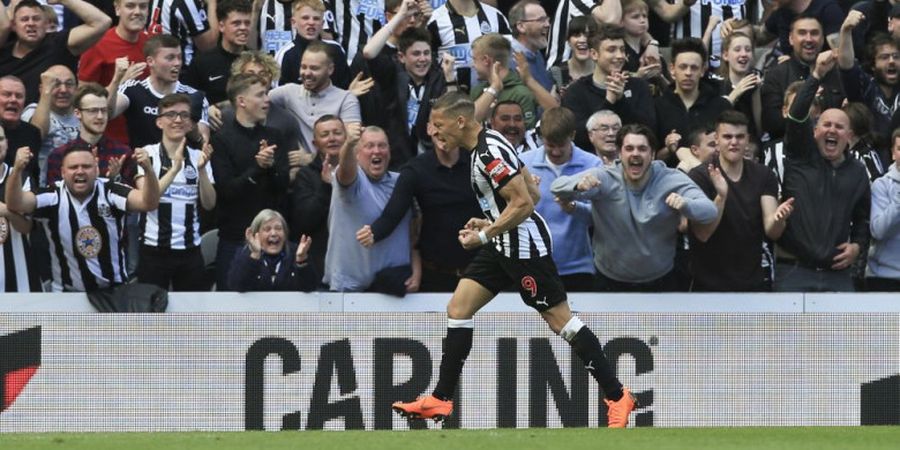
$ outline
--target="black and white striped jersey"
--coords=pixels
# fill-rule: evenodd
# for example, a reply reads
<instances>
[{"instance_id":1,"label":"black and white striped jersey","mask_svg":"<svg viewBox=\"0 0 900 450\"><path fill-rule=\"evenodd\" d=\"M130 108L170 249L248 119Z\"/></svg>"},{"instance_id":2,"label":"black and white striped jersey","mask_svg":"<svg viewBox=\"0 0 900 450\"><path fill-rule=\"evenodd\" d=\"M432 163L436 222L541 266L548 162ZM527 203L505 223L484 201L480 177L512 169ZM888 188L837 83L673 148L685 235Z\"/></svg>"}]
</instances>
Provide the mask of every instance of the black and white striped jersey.
<instances>
[{"instance_id":1,"label":"black and white striped jersey","mask_svg":"<svg viewBox=\"0 0 900 450\"><path fill-rule=\"evenodd\" d=\"M673 38L678 39L693 37L702 38L705 30L709 23L710 17L715 16L721 17L723 21L731 18L738 19L748 17L748 0L701 0L692 5L688 13L674 23ZM711 35L710 66L714 68L718 67L722 51L721 47L722 41L720 33L721 23L716 26Z\"/></svg>"},{"instance_id":2,"label":"black and white striped jersey","mask_svg":"<svg viewBox=\"0 0 900 450\"><path fill-rule=\"evenodd\" d=\"M570 56L571 50L568 46L567 41L567 36L568 24L574 17L589 16L595 5L599 5L603 1L591 0L560 0L553 17L551 27L547 52L547 67L553 67L556 63L567 61Z\"/></svg>"},{"instance_id":3,"label":"black and white striped jersey","mask_svg":"<svg viewBox=\"0 0 900 450\"><path fill-rule=\"evenodd\" d=\"M258 25L258 35L257 44L259 49L273 56L284 46L291 43L293 39L293 29L291 21L292 15L292 2L288 1L270 0L264 0L260 13Z\"/></svg>"},{"instance_id":4,"label":"black and white striped jersey","mask_svg":"<svg viewBox=\"0 0 900 450\"><path fill-rule=\"evenodd\" d=\"M432 45L438 55L446 51L455 57L457 71L457 79L466 91L477 83L477 75L472 68L471 43L482 35L490 33L511 34L510 28L506 17L498 10L492 7L473 0L478 9L476 14L471 17L464 17L457 12L449 2L434 10L427 27L432 36Z\"/></svg>"},{"instance_id":5,"label":"black and white striped jersey","mask_svg":"<svg viewBox=\"0 0 900 450\"><path fill-rule=\"evenodd\" d=\"M200 203L199 198L199 171L198 167L201 151L187 147L187 154L181 170L177 173L171 184L161 196L158 209L149 212L141 213L140 220L144 245L166 249L187 249L197 247L200 243L199 214ZM172 161L160 143L143 147L150 157L154 171L161 179L171 167ZM210 163L203 169L212 183L214 180ZM138 165L138 175L144 175L144 169Z\"/></svg>"},{"instance_id":6,"label":"black and white striped jersey","mask_svg":"<svg viewBox=\"0 0 900 450\"><path fill-rule=\"evenodd\" d=\"M484 128L479 134L477 147L471 151L471 166L472 186L484 215L489 221L496 221L507 205L499 191L511 180L519 174L523 165L511 144L497 131ZM514 259L530 259L550 255L552 244L550 232L543 218L535 210L530 216L511 230L493 238L492 243L504 256Z\"/></svg>"},{"instance_id":7,"label":"black and white striped jersey","mask_svg":"<svg viewBox=\"0 0 900 450\"><path fill-rule=\"evenodd\" d=\"M40 284L36 273L30 273L31 256L29 247L24 235L15 229L7 218L0 217L0 262L3 266L3 271L0 271L0 285L4 288L1 292L40 292ZM7 164L0 162L0 202L5 202L5 185L10 168ZM21 190L30 192L30 181L26 177Z\"/></svg>"},{"instance_id":8,"label":"black and white striped jersey","mask_svg":"<svg viewBox=\"0 0 900 450\"><path fill-rule=\"evenodd\" d=\"M205 0L151 0L148 19L146 27L147 32L152 35L161 34L172 34L182 42L184 65L188 65L192 59L195 50L192 38L209 30L210 26L207 15L207 6Z\"/></svg>"},{"instance_id":9,"label":"black and white striped jersey","mask_svg":"<svg viewBox=\"0 0 900 450\"><path fill-rule=\"evenodd\" d=\"M155 125L158 114L158 103L165 95L155 90L152 86L149 77L142 80L129 80L119 87L118 96L127 100L128 104L123 114L126 118L131 147L135 148L160 142L162 134L161 130ZM191 98L191 110L193 122L208 124L208 112L209 104L203 92L177 81L173 93L185 93Z\"/></svg>"},{"instance_id":10,"label":"black and white striped jersey","mask_svg":"<svg viewBox=\"0 0 900 450\"><path fill-rule=\"evenodd\" d=\"M96 179L92 195L83 203L71 196L61 180L53 186L42 190L36 197L36 209L33 216L43 227L50 243L52 274L51 290L55 292L68 291L91 291L108 287L113 284L124 283L127 279L123 234L127 197L132 189L128 185Z\"/></svg>"},{"instance_id":11,"label":"black and white striped jersey","mask_svg":"<svg viewBox=\"0 0 900 450\"><path fill-rule=\"evenodd\" d=\"M325 0L326 13L323 19L325 23L324 29L333 33L335 40L339 42L346 53L348 64L352 63L353 59L357 52L363 49L369 37L373 35L386 23L383 0Z\"/></svg>"}]
</instances>

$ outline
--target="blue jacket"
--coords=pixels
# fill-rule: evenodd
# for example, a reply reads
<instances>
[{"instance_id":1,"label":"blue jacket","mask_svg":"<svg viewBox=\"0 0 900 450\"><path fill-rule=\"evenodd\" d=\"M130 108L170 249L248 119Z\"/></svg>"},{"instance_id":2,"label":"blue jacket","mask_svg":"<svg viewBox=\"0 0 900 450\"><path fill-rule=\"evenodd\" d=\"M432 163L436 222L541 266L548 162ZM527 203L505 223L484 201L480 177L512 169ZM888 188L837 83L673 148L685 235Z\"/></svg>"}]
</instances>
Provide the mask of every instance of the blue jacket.
<instances>
[{"instance_id":1,"label":"blue jacket","mask_svg":"<svg viewBox=\"0 0 900 450\"><path fill-rule=\"evenodd\" d=\"M307 292L315 290L318 286L318 276L310 263L299 266L294 262L297 245L287 241L278 263L274 265L269 265L264 257L257 260L251 259L249 250L246 246L240 249L235 255L229 271L230 288L239 292L256 291L302 291Z\"/></svg>"},{"instance_id":2,"label":"blue jacket","mask_svg":"<svg viewBox=\"0 0 900 450\"><path fill-rule=\"evenodd\" d=\"M520 154L520 158L531 173L540 177L540 187L541 199L535 206L536 210L547 222L553 242L552 256L561 276L579 273L595 273L592 248L588 231L592 224L590 203L585 201L576 201L576 210L571 214L566 213L554 200L554 195L550 192L550 188L557 175L546 159L545 150L543 146L538 149ZM572 175L603 165L600 158L573 145L571 160L562 168L561 175Z\"/></svg>"}]
</instances>

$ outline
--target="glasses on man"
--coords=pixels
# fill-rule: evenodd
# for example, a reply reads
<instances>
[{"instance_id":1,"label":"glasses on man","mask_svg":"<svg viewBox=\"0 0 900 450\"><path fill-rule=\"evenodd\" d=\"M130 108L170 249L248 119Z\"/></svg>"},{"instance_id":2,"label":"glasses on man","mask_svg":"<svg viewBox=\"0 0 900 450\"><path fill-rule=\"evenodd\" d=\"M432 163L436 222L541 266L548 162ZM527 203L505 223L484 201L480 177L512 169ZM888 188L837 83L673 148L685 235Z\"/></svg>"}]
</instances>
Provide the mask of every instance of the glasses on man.
<instances>
[{"instance_id":1,"label":"glasses on man","mask_svg":"<svg viewBox=\"0 0 900 450\"><path fill-rule=\"evenodd\" d=\"M596 132L605 133L603 134L617 133L621 128L621 126L615 125L609 126L611 125L601 125L590 130Z\"/></svg>"},{"instance_id":2,"label":"glasses on man","mask_svg":"<svg viewBox=\"0 0 900 450\"><path fill-rule=\"evenodd\" d=\"M173 121L177 119L185 120L189 120L191 117L191 113L184 111L168 111L158 116L166 118Z\"/></svg>"},{"instance_id":3,"label":"glasses on man","mask_svg":"<svg viewBox=\"0 0 900 450\"><path fill-rule=\"evenodd\" d=\"M549 23L550 21L549 17L547 15L532 19L523 19L519 21L525 23L530 22L545 23Z\"/></svg>"},{"instance_id":4,"label":"glasses on man","mask_svg":"<svg viewBox=\"0 0 900 450\"><path fill-rule=\"evenodd\" d=\"M108 115L108 108L104 107L94 107L90 108L79 108L79 111L86 115L92 116L96 116L101 114Z\"/></svg>"}]
</instances>

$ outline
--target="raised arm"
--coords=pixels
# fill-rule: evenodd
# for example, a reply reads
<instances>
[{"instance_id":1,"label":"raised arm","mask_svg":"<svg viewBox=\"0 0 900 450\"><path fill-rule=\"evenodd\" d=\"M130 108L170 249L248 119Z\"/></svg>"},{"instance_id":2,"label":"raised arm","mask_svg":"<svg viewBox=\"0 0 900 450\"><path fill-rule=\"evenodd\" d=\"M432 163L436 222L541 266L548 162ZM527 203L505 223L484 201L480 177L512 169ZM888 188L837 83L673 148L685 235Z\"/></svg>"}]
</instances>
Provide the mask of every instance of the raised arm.
<instances>
[{"instance_id":1,"label":"raised arm","mask_svg":"<svg viewBox=\"0 0 900 450\"><path fill-rule=\"evenodd\" d=\"M6 182L5 193L6 206L11 212L22 214L29 214L34 212L37 203L35 195L29 191L24 191L20 188L23 185L22 174L27 168L33 156L29 147L20 147L16 152L14 164Z\"/></svg>"},{"instance_id":2,"label":"raised arm","mask_svg":"<svg viewBox=\"0 0 900 450\"><path fill-rule=\"evenodd\" d=\"M839 38L839 49L837 55L837 63L839 68L843 70L848 70L853 67L855 60L855 55L853 43L853 30L866 18L859 10L851 10L841 26Z\"/></svg>"},{"instance_id":3,"label":"raised arm","mask_svg":"<svg viewBox=\"0 0 900 450\"><path fill-rule=\"evenodd\" d=\"M72 29L69 35L67 44L70 52L74 55L79 55L95 44L112 24L111 18L97 8L83 0L48 0L47 4L61 4L78 16L84 23Z\"/></svg>"},{"instance_id":4,"label":"raised arm","mask_svg":"<svg viewBox=\"0 0 900 450\"><path fill-rule=\"evenodd\" d=\"M409 20L413 13L417 11L417 5L415 0L403 0L397 12L387 24L379 29L367 42L363 50L363 57L368 60L374 59L381 51L396 28Z\"/></svg>"},{"instance_id":5,"label":"raised arm","mask_svg":"<svg viewBox=\"0 0 900 450\"><path fill-rule=\"evenodd\" d=\"M650 7L661 19L667 23L672 23L679 19L687 13L696 0L683 0L679 2L676 0L675 4L662 0L649 0L648 3Z\"/></svg>"},{"instance_id":6,"label":"raised arm","mask_svg":"<svg viewBox=\"0 0 900 450\"><path fill-rule=\"evenodd\" d=\"M357 168L358 166L356 157L357 145L360 139L361 131L358 125L351 126L347 124L347 139L341 149L339 156L339 164L335 173L336 178L339 184L344 187L349 186L355 182L358 172Z\"/></svg>"},{"instance_id":7,"label":"raised arm","mask_svg":"<svg viewBox=\"0 0 900 450\"><path fill-rule=\"evenodd\" d=\"M217 0L206 0L207 8L207 18L209 25L209 29L193 37L192 39L197 48L197 50L202 51L210 50L216 47L219 38L218 21L216 10L217 8ZM199 27L202 24L195 24Z\"/></svg>"},{"instance_id":8,"label":"raised arm","mask_svg":"<svg viewBox=\"0 0 900 450\"><path fill-rule=\"evenodd\" d=\"M604 1L600 0L598 5L595 1L595 5L591 10L592 17L598 22L613 25L617 25L621 22L623 14L620 1Z\"/></svg>"},{"instance_id":9,"label":"raised arm","mask_svg":"<svg viewBox=\"0 0 900 450\"><path fill-rule=\"evenodd\" d=\"M39 100L29 122L40 130L42 140L47 137L50 126L50 106L52 98L52 91L57 81L51 72L48 70L40 74L41 81L40 84L40 95Z\"/></svg>"},{"instance_id":10,"label":"raised arm","mask_svg":"<svg viewBox=\"0 0 900 450\"><path fill-rule=\"evenodd\" d=\"M489 87L484 89L475 100L475 120L480 123L487 120L491 111L491 105L496 101L500 91L504 88L502 78L499 73L501 68L501 64L495 61L492 67L490 78Z\"/></svg>"},{"instance_id":11,"label":"raised arm","mask_svg":"<svg viewBox=\"0 0 900 450\"><path fill-rule=\"evenodd\" d=\"M134 151L133 157L144 172L144 176L135 181L140 187L129 192L126 203L126 209L129 211L145 212L154 210L158 208L160 198L161 194L159 182L148 155L141 147Z\"/></svg>"}]
</instances>

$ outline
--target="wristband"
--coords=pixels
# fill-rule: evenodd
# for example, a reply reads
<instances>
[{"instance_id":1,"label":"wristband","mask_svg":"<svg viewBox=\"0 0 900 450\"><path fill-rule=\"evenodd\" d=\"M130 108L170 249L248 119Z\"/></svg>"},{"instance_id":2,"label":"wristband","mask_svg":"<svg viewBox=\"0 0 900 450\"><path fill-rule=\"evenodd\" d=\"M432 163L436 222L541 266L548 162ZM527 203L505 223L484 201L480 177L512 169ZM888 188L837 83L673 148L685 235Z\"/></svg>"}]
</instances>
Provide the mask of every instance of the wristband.
<instances>
[{"instance_id":1,"label":"wristband","mask_svg":"<svg viewBox=\"0 0 900 450\"><path fill-rule=\"evenodd\" d=\"M646 46L655 46L659 47L660 44L659 43L657 40L650 40L647 44Z\"/></svg>"},{"instance_id":2,"label":"wristband","mask_svg":"<svg viewBox=\"0 0 900 450\"><path fill-rule=\"evenodd\" d=\"M482 91L485 93L487 93L494 97L496 99L498 96L498 91L491 86L489 86Z\"/></svg>"},{"instance_id":3,"label":"wristband","mask_svg":"<svg viewBox=\"0 0 900 450\"><path fill-rule=\"evenodd\" d=\"M490 242L484 230L480 231L479 230L478 236L482 244L482 245L486 245Z\"/></svg>"}]
</instances>

